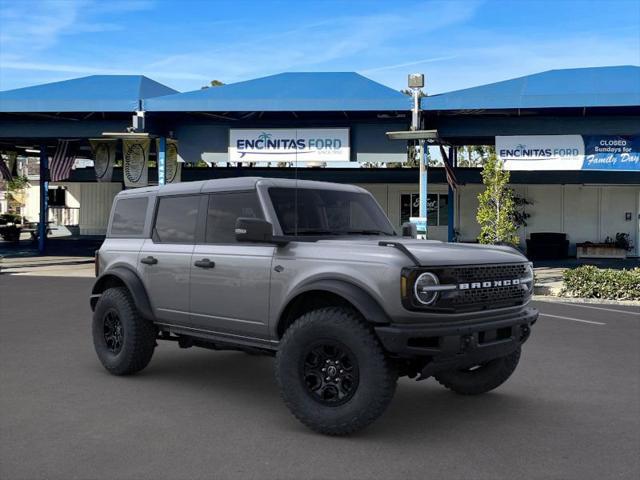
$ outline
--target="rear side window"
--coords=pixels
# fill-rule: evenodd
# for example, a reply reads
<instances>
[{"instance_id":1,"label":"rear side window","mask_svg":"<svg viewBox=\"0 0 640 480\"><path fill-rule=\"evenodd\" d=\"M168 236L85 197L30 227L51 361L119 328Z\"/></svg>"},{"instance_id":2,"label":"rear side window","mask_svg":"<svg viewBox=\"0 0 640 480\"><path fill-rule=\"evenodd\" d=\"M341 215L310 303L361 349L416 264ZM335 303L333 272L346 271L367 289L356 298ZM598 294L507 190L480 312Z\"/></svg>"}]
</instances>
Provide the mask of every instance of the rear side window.
<instances>
[{"instance_id":1,"label":"rear side window","mask_svg":"<svg viewBox=\"0 0 640 480\"><path fill-rule=\"evenodd\" d=\"M118 200L115 205L113 218L111 228L110 235L119 236L139 236L143 234L148 201L148 197L139 197L135 198L126 198Z\"/></svg>"},{"instance_id":2,"label":"rear side window","mask_svg":"<svg viewBox=\"0 0 640 480\"><path fill-rule=\"evenodd\" d=\"M206 235L205 239L206 243L236 243L235 230L235 225L238 217L259 218L264 218L255 190L250 192L239 192L212 194L209 197L206 230Z\"/></svg>"},{"instance_id":3,"label":"rear side window","mask_svg":"<svg viewBox=\"0 0 640 480\"><path fill-rule=\"evenodd\" d=\"M195 243L196 227L200 198L199 194L190 196L161 197L159 201L153 233L153 240L157 243L167 243L190 244Z\"/></svg>"}]
</instances>

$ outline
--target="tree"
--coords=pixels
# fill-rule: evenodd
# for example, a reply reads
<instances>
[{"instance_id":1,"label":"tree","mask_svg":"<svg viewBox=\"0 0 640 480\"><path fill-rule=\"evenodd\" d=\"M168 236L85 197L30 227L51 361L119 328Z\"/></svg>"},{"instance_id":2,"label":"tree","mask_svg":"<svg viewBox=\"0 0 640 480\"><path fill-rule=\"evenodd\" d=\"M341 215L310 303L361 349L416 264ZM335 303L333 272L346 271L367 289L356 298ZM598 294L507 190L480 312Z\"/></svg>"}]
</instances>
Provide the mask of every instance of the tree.
<instances>
[{"instance_id":1,"label":"tree","mask_svg":"<svg viewBox=\"0 0 640 480\"><path fill-rule=\"evenodd\" d=\"M494 154L490 154L484 164L482 175L485 190L478 197L479 203L476 218L481 227L481 231L478 239L481 244L496 244L505 243L518 246L517 226L514 220L516 213L516 206L513 191L507 186L510 179L510 172L503 169L503 164Z\"/></svg>"},{"instance_id":2,"label":"tree","mask_svg":"<svg viewBox=\"0 0 640 480\"><path fill-rule=\"evenodd\" d=\"M206 86L201 87L201 89L206 89L212 87L217 87L225 85L223 82L216 79L215 79L211 81L209 85L204 85Z\"/></svg>"},{"instance_id":3,"label":"tree","mask_svg":"<svg viewBox=\"0 0 640 480\"><path fill-rule=\"evenodd\" d=\"M458 161L457 163L459 167L477 167L482 166L489 156L495 153L495 146L473 145L458 147Z\"/></svg>"}]
</instances>

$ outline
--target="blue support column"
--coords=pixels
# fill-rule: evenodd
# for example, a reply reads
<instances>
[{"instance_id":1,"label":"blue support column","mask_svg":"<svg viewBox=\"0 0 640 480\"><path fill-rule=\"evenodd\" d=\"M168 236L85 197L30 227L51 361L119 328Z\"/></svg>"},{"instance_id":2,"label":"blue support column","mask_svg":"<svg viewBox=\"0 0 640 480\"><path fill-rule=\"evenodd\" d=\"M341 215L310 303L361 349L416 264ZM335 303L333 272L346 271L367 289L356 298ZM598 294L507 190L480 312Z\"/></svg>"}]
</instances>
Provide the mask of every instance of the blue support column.
<instances>
[{"instance_id":1,"label":"blue support column","mask_svg":"<svg viewBox=\"0 0 640 480\"><path fill-rule=\"evenodd\" d=\"M455 200L454 196L454 192L450 185L448 187L448 213L447 211L448 219L448 242L452 242L455 236L454 227L455 209L454 204ZM456 147L451 147L449 153L449 159L451 163L451 167L454 168L457 164L457 152Z\"/></svg>"},{"instance_id":2,"label":"blue support column","mask_svg":"<svg viewBox=\"0 0 640 480\"><path fill-rule=\"evenodd\" d=\"M48 185L49 171L48 158L45 144L40 145L40 165L39 170L40 182L40 206L38 232L38 249L40 254L43 255L46 250L48 218Z\"/></svg>"},{"instance_id":3,"label":"blue support column","mask_svg":"<svg viewBox=\"0 0 640 480\"><path fill-rule=\"evenodd\" d=\"M165 185L166 181L166 137L160 137L158 143L157 159L158 181L159 186Z\"/></svg>"}]
</instances>

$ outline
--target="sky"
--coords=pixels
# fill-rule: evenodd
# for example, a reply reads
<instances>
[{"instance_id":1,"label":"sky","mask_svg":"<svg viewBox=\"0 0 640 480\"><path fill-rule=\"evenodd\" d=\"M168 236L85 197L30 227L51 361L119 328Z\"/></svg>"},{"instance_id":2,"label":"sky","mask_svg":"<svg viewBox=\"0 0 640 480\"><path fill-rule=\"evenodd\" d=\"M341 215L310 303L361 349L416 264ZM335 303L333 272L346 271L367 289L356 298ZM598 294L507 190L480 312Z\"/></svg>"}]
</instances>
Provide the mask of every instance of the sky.
<instances>
[{"instance_id":1,"label":"sky","mask_svg":"<svg viewBox=\"0 0 640 480\"><path fill-rule=\"evenodd\" d=\"M196 90L215 79L230 83L287 71L355 71L396 89L405 88L407 73L418 72L426 74L426 93L431 94L464 88L552 69L612 65L640 65L640 0L577 1L569 0L539 1L518 0L376 1L351 1L145 0L0 0L0 91L94 74L143 74L180 91Z\"/></svg>"}]
</instances>

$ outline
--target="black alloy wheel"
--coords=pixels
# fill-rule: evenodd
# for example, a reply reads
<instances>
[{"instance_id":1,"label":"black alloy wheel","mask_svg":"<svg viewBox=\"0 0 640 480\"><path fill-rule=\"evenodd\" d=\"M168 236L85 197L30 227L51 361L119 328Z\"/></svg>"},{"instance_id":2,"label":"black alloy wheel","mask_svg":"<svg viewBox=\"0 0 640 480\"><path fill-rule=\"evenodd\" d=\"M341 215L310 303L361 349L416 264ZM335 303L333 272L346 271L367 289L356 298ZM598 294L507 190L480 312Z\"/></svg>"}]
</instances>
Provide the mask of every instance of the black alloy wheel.
<instances>
[{"instance_id":1,"label":"black alloy wheel","mask_svg":"<svg viewBox=\"0 0 640 480\"><path fill-rule=\"evenodd\" d=\"M339 342L327 339L319 342L309 348L306 354L302 370L303 380L308 392L315 401L327 406L336 406L341 405L349 401L357 390L359 379L359 371L357 361L354 355L346 346Z\"/></svg>"},{"instance_id":2,"label":"black alloy wheel","mask_svg":"<svg viewBox=\"0 0 640 480\"><path fill-rule=\"evenodd\" d=\"M124 337L124 333L122 323L116 310L114 309L110 309L105 313L103 321L103 333L105 342L108 350L116 356L122 348Z\"/></svg>"}]
</instances>

